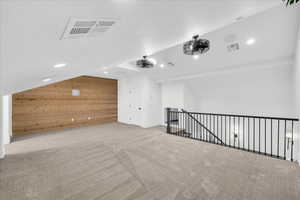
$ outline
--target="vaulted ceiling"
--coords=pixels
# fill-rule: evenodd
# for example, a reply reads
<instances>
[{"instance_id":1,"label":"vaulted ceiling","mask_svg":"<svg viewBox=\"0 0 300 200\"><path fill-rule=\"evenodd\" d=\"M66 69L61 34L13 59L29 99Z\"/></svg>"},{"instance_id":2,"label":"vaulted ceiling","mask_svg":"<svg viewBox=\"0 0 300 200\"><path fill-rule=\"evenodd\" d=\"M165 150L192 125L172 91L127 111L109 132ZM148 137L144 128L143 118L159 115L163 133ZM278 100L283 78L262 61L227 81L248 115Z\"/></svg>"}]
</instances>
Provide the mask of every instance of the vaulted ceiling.
<instances>
[{"instance_id":1,"label":"vaulted ceiling","mask_svg":"<svg viewBox=\"0 0 300 200\"><path fill-rule=\"evenodd\" d=\"M283 66L283 65L290 66L294 61L294 55L296 47L296 42L299 36L300 12L300 7L287 8L279 6L255 15L238 21L232 24L202 35L201 37L209 40L211 45L210 49L206 54L199 55L198 59L194 59L193 56L183 54L183 44L179 44L155 53L150 57L156 60L157 64L153 69L138 69L133 61L119 65L119 69L126 68L136 69L141 74L145 74L155 80L161 82L173 80L178 80L189 79L203 76L208 74L241 68L249 68ZM239 44L239 49L235 51L229 51L228 49L231 44ZM119 74L115 72L116 68L112 68L110 75ZM247 44L250 40L254 40L253 44ZM175 66L167 66L170 62ZM134 70L130 73L137 74Z\"/></svg>"},{"instance_id":2,"label":"vaulted ceiling","mask_svg":"<svg viewBox=\"0 0 300 200\"><path fill-rule=\"evenodd\" d=\"M285 8L281 0L227 0L217 1L195 0L64 0L0 0L0 45L1 83L5 94L12 93L47 84L41 80L45 78L51 78L53 82L58 81L85 74L96 75L105 77L110 75L102 74L105 69L111 70L111 77L114 77L113 73L133 72L119 65L130 66L131 62L146 54L155 56L160 62L173 61L178 69L171 72L149 72L149 75L158 80L169 79L200 72L197 64L181 54L180 44L196 34L204 36L213 41L212 46L216 51L202 58L208 64L202 67L206 70L221 67L212 61L219 58L224 63L223 67L240 64L240 59L245 63L254 62L249 58L250 54L255 53L254 49L246 49L235 54L241 54L236 62L233 55L227 55L224 49L224 36L232 33L238 36L241 43L248 37L257 37L257 48L262 48L274 42L267 35L267 31L278 39L283 37L281 29L293 30L297 23L297 19L287 23L287 18L299 16L294 8ZM111 30L97 37L70 39L60 39L68 23L71 18L88 19L116 19L117 23ZM282 57L289 57L293 48L291 44L295 33L291 33L284 42L280 41L282 48L277 48L265 57L257 53L258 59L265 60ZM259 17L249 17L277 6L271 13L277 20L270 29L264 26L264 21ZM67 67L56 69L52 67L58 63L66 63ZM196 70L187 71L184 67L189 65ZM225 27L233 23L236 28L229 29ZM250 29L252 25L257 25L257 30ZM247 25L248 18L253 21ZM260 45L261 40L268 41ZM244 18L239 21L235 20L240 17ZM276 13L283 13L277 17ZM281 11L285 9L290 11Z\"/></svg>"}]
</instances>

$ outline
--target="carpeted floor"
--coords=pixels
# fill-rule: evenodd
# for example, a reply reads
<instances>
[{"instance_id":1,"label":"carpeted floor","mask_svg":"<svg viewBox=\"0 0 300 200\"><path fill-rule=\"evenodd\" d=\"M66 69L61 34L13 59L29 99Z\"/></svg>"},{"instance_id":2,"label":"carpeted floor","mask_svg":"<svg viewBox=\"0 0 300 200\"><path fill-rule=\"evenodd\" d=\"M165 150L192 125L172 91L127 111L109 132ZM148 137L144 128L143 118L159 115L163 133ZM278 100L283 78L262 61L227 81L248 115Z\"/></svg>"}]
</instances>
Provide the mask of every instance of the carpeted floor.
<instances>
[{"instance_id":1,"label":"carpeted floor","mask_svg":"<svg viewBox=\"0 0 300 200\"><path fill-rule=\"evenodd\" d=\"M92 199L131 200L153 199L160 200L185 200L189 199L197 200L300 200L300 167L290 162L275 159L224 147L165 134L162 128L143 129L138 127L115 123L111 124L40 134L36 134L18 137L15 142L8 146L8 155L4 160L0 160L0 200L19 200L23 199L30 200L88 200Z\"/></svg>"}]
</instances>

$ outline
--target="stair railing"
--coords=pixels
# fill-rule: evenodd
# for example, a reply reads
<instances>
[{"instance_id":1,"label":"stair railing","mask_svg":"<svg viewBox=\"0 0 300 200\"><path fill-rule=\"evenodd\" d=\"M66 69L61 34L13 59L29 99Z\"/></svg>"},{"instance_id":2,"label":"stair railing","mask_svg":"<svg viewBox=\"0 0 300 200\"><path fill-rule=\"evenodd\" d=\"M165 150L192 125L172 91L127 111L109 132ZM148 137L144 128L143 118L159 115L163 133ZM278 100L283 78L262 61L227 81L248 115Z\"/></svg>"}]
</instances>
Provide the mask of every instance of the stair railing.
<instances>
[{"instance_id":1,"label":"stair railing","mask_svg":"<svg viewBox=\"0 0 300 200\"><path fill-rule=\"evenodd\" d=\"M260 116L238 115L189 112L184 110L180 111L175 111L167 108L167 133L202 141L251 152L281 159L294 161L294 125L300 120L295 118L270 117Z\"/></svg>"}]
</instances>

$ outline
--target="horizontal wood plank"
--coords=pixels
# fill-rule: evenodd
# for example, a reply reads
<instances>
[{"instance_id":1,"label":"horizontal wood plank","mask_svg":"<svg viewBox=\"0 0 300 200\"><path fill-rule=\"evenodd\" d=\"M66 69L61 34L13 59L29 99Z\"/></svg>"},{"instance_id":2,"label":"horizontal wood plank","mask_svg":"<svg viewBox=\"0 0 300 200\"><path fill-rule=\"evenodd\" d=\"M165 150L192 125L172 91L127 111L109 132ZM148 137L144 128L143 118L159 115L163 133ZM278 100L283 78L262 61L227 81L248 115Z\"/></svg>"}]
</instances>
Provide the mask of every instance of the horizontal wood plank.
<instances>
[{"instance_id":1,"label":"horizontal wood plank","mask_svg":"<svg viewBox=\"0 0 300 200\"><path fill-rule=\"evenodd\" d=\"M113 122L117 121L117 80L99 78L93 77L84 76L60 82L22 92L13 95L13 135L47 131L91 125ZM80 90L80 96L72 96L72 89Z\"/></svg>"}]
</instances>

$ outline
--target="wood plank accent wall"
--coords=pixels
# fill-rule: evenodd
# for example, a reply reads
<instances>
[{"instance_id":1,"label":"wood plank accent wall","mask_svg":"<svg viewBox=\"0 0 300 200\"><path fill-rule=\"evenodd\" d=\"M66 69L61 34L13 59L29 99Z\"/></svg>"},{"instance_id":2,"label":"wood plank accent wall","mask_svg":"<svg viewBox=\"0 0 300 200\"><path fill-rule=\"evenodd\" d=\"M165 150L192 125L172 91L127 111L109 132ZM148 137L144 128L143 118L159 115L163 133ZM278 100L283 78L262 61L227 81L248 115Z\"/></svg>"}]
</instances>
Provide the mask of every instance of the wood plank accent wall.
<instances>
[{"instance_id":1,"label":"wood plank accent wall","mask_svg":"<svg viewBox=\"0 0 300 200\"><path fill-rule=\"evenodd\" d=\"M13 135L25 134L28 133L39 132L84 126L89 125L99 124L117 121L117 80L99 78L93 77L84 76L60 82L14 94L12 99L13 130ZM80 90L80 96L72 96L72 89L76 89Z\"/></svg>"}]
</instances>

